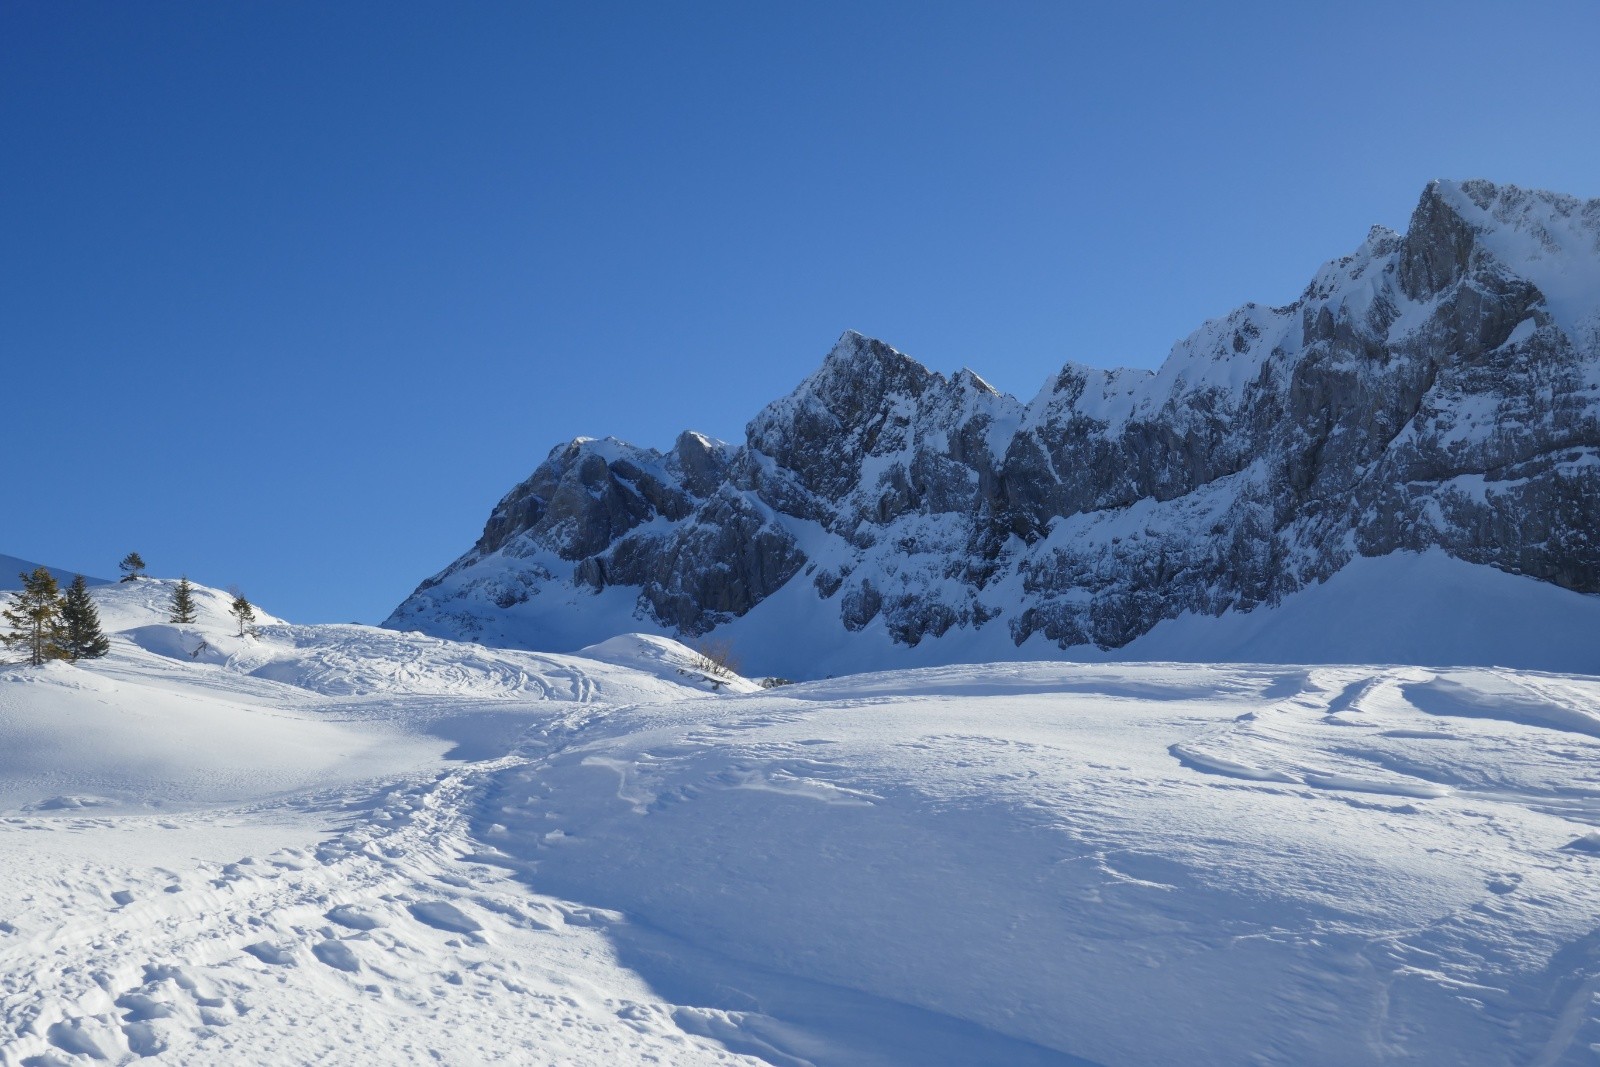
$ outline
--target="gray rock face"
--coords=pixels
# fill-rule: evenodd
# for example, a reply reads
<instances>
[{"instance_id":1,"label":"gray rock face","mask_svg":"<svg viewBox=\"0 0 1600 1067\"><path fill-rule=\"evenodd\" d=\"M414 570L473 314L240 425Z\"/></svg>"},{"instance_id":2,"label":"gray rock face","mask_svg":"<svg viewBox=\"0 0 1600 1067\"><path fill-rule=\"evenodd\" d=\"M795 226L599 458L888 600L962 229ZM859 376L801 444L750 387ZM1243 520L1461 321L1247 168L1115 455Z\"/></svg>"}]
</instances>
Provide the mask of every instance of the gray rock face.
<instances>
[{"instance_id":1,"label":"gray rock face","mask_svg":"<svg viewBox=\"0 0 1600 1067\"><path fill-rule=\"evenodd\" d=\"M754 417L739 448L686 433L667 454L584 438L561 447L495 508L476 547L398 607L388 624L517 643L562 644L561 615L530 604L546 591L581 616L585 595L626 593L633 617L645 626L695 636L740 619L780 592L798 620L849 632L880 625L900 644L998 625L1018 644L1039 633L1059 645L1121 646L1166 617L1250 609L1333 574L1354 556L1429 548L1587 593L1600 591L1600 203L1480 182L1435 183L1425 190L1404 237L1376 226L1356 252L1326 265L1292 306L1245 306L1180 341L1158 373L1067 366L1029 403L996 392L973 373L935 374L881 342L846 332L815 374Z\"/></svg>"}]
</instances>

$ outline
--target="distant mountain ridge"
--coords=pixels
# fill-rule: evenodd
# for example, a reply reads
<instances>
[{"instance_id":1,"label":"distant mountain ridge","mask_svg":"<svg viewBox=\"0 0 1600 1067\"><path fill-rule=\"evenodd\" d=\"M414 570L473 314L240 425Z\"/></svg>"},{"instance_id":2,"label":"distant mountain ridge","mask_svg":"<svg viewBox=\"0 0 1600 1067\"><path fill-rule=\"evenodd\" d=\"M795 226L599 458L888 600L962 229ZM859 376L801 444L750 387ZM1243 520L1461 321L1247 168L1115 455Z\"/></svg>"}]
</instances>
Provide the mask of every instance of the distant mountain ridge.
<instances>
[{"instance_id":1,"label":"distant mountain ridge","mask_svg":"<svg viewBox=\"0 0 1600 1067\"><path fill-rule=\"evenodd\" d=\"M562 444L495 508L477 545L401 603L385 625L523 647L572 648L625 629L730 637L774 664L797 658L823 674L863 635L887 637L889 650L936 642L939 660L1122 648L1168 618L1248 611L1325 580L1358 557L1432 550L1585 594L1600 588L1600 202L1478 181L1436 182L1425 188L1405 235L1375 226L1355 252L1326 264L1291 306L1246 305L1179 341L1159 371L1101 370L1068 364L1028 403L995 391L969 370L946 378L878 341L847 331L814 374L753 418L739 447L686 432L666 454L609 439Z\"/></svg>"},{"instance_id":2,"label":"distant mountain ridge","mask_svg":"<svg viewBox=\"0 0 1600 1067\"><path fill-rule=\"evenodd\" d=\"M0 590L14 590L21 589L22 585L19 575L25 572L31 572L41 565L33 562L6 555L0 555ZM78 572L56 567L47 566L47 570L63 585L70 583ZM85 575L86 584L97 585L111 584L108 580Z\"/></svg>"}]
</instances>

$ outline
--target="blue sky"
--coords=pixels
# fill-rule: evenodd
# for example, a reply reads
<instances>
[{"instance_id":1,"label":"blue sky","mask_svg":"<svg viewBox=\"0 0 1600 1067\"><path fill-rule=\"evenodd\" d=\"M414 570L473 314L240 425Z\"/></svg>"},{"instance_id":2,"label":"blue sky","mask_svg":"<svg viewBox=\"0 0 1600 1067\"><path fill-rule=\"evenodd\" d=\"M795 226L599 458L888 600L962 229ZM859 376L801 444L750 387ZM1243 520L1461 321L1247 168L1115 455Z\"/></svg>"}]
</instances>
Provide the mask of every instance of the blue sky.
<instances>
[{"instance_id":1,"label":"blue sky","mask_svg":"<svg viewBox=\"0 0 1600 1067\"><path fill-rule=\"evenodd\" d=\"M494 502L559 442L581 433L664 447L684 427L738 441L747 418L809 374L845 327L878 336L940 371L970 366L998 387L1029 397L1063 361L1155 367L1178 337L1244 301L1290 302L1321 262L1352 250L1376 221L1401 229L1427 179L1476 176L1600 197L1599 3L966 4L120 3L10 0L0 10L0 365L9 483L0 551L105 576L134 548L157 572L239 587L269 610L300 621L374 621L473 542Z\"/></svg>"}]
</instances>

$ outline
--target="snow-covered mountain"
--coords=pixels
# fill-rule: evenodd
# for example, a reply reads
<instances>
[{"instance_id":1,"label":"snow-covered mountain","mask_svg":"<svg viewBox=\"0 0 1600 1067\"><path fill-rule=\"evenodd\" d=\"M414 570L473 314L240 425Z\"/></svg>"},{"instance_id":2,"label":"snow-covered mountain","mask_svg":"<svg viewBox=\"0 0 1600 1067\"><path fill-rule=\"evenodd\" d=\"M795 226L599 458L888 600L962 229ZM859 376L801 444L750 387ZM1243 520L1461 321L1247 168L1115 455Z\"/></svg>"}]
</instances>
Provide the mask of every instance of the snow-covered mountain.
<instances>
[{"instance_id":1,"label":"snow-covered mountain","mask_svg":"<svg viewBox=\"0 0 1600 1067\"><path fill-rule=\"evenodd\" d=\"M996 392L969 370L946 378L878 341L847 332L811 378L754 417L738 447L686 432L666 454L608 438L564 444L496 506L477 545L400 605L384 625L511 646L571 649L628 629L728 639L758 670L804 678L873 665L1162 652L1174 620L1277 607L1366 558L1408 553L1410 577L1443 573L1483 594L1465 601L1480 627L1496 628L1547 587L1569 613L1590 620L1600 580L1600 202L1470 180L1429 184L1404 235L1376 226L1355 251L1322 267L1298 301L1282 308L1248 304L1178 343L1158 372L1066 367L1029 402ZM1462 627L1460 600L1412 580L1403 595L1378 589L1369 609L1419 627ZM1391 653L1334 658L1413 660L1403 647ZM1458 571L1428 561L1430 552L1463 563Z\"/></svg>"}]
</instances>

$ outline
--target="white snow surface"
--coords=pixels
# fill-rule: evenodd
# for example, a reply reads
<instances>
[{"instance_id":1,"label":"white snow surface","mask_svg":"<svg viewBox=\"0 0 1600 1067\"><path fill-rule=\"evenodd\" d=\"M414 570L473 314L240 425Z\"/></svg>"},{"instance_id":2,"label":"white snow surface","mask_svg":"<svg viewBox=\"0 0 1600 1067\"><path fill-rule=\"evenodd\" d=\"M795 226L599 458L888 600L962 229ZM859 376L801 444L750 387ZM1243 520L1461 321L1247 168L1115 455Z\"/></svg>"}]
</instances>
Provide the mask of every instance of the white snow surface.
<instances>
[{"instance_id":1,"label":"white snow surface","mask_svg":"<svg viewBox=\"0 0 1600 1067\"><path fill-rule=\"evenodd\" d=\"M997 1064L1590 1064L1600 1039L1600 677L1499 667L1008 662L863 674L762 691L744 680L708 681L691 650L659 637L624 635L570 656L509 652L368 627L264 623L256 637L238 637L211 589L195 626L164 622L171 582L152 580L94 589L114 650L103 660L0 671L0 1066L92 1063ZM1377 572L1354 584L1317 587L1323 599L1237 640L1304 648L1318 619L1333 651L1401 638L1405 621L1363 620L1351 605L1400 576ZM1174 621L1168 647L1201 640Z\"/></svg>"}]
</instances>

